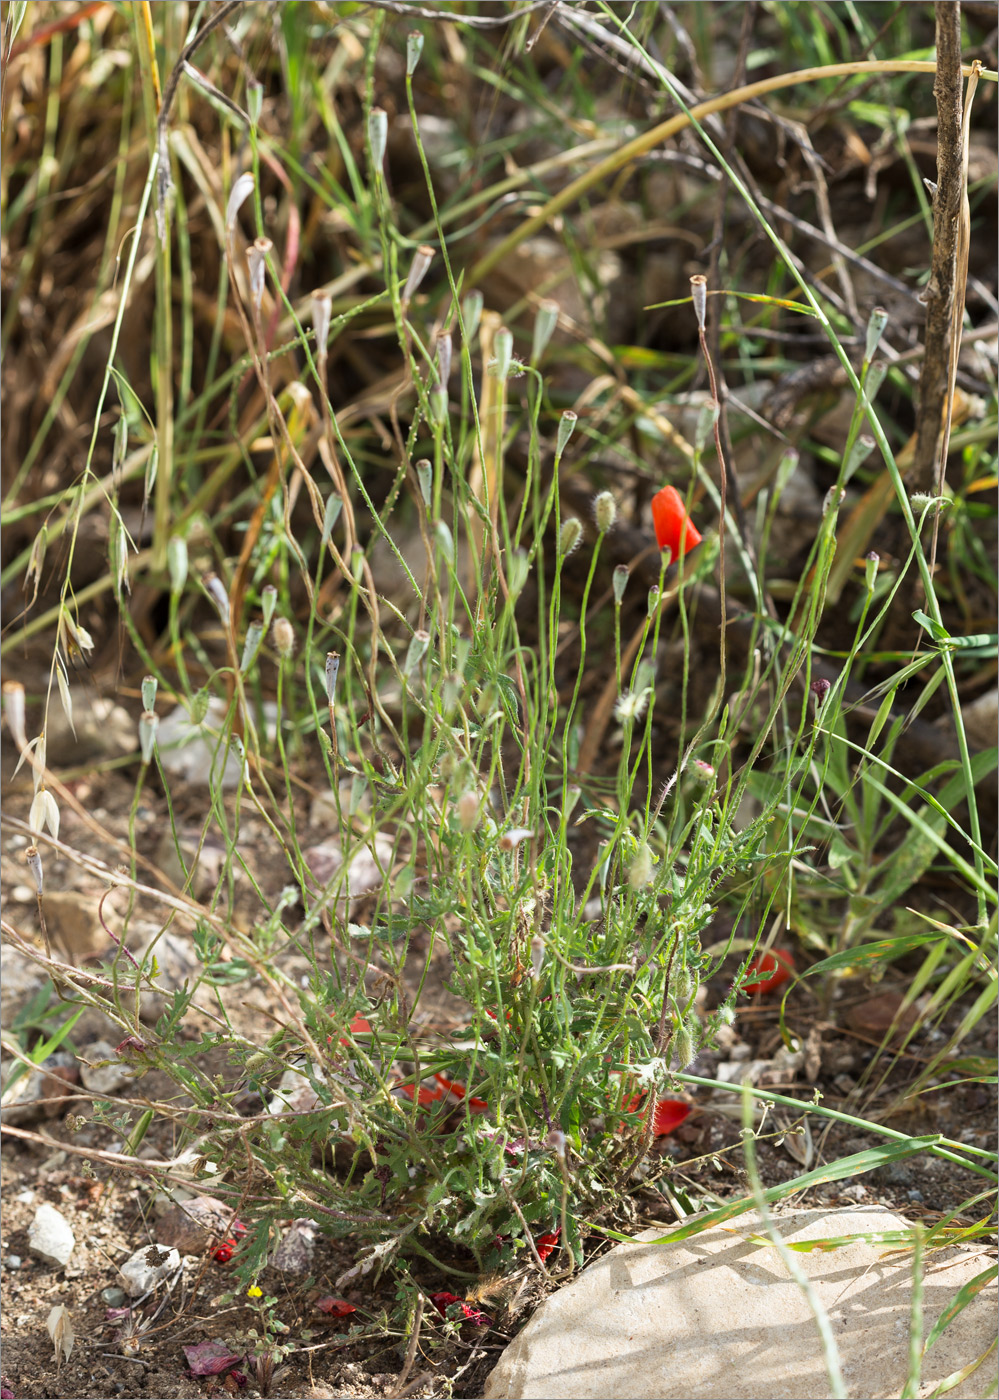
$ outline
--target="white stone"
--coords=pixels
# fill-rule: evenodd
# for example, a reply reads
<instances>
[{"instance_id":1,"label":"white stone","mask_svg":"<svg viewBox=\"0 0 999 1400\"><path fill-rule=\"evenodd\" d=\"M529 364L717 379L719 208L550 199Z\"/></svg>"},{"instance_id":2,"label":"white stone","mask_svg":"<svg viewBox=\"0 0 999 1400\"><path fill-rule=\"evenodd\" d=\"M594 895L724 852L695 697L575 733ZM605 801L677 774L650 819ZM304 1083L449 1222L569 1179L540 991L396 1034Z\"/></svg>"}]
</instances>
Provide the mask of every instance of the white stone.
<instances>
[{"instance_id":1,"label":"white stone","mask_svg":"<svg viewBox=\"0 0 999 1400\"><path fill-rule=\"evenodd\" d=\"M71 1227L61 1213L48 1203L43 1203L38 1208L28 1231L29 1249L34 1257L60 1268L66 1266L75 1246L75 1237Z\"/></svg>"},{"instance_id":2,"label":"white stone","mask_svg":"<svg viewBox=\"0 0 999 1400\"><path fill-rule=\"evenodd\" d=\"M666 1230L647 1231L634 1242L617 1246L544 1302L507 1350L485 1384L485 1400L716 1400L824 1400L832 1394L817 1326L808 1301L775 1248L747 1238L762 1229L758 1215L747 1213L677 1244L653 1244ZM901 1395L907 1373L912 1272L911 1255L860 1241L835 1250L793 1254L828 1315L839 1352L847 1394L857 1400L884 1400ZM919 1397L928 1396L944 1377L982 1356L995 1337L996 1290L994 1281L954 1319L925 1358ZM785 1242L905 1229L908 1225L883 1208L833 1211L811 1210L775 1216L775 1224ZM983 1250L954 1248L931 1252L924 1264L923 1338L961 1287L991 1263ZM995 1355L947 1394L954 1400L991 1393L996 1374Z\"/></svg>"},{"instance_id":3,"label":"white stone","mask_svg":"<svg viewBox=\"0 0 999 1400\"><path fill-rule=\"evenodd\" d=\"M114 1094L135 1076L131 1067L117 1059L115 1048L107 1041L97 1041L86 1047L80 1058L80 1077L85 1087L93 1093L102 1094Z\"/></svg>"},{"instance_id":4,"label":"white stone","mask_svg":"<svg viewBox=\"0 0 999 1400\"><path fill-rule=\"evenodd\" d=\"M245 763L234 749L229 748L221 734L229 708L219 697L211 697L203 722L195 724L185 706L178 706L161 720L157 732L157 744L163 766L167 771L192 784L218 786L226 790L236 787L245 768ZM276 732L277 708L274 702L263 702L263 713L268 736L272 740Z\"/></svg>"},{"instance_id":5,"label":"white stone","mask_svg":"<svg viewBox=\"0 0 999 1400\"><path fill-rule=\"evenodd\" d=\"M177 1249L147 1244L138 1249L119 1269L119 1274L130 1297L137 1298L151 1291L157 1283L171 1274L180 1266L181 1258ZM158 1262L150 1262L149 1255L156 1255Z\"/></svg>"}]
</instances>

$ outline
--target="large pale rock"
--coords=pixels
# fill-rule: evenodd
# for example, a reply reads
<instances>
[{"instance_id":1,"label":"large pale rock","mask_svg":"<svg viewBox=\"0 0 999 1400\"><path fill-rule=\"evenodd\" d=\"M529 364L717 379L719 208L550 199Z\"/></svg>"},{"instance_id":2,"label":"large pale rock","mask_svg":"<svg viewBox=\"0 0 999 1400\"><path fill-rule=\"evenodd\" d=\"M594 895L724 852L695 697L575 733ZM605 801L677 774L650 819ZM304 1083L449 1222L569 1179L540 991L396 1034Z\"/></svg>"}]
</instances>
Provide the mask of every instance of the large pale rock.
<instances>
[{"instance_id":1,"label":"large pale rock","mask_svg":"<svg viewBox=\"0 0 999 1400\"><path fill-rule=\"evenodd\" d=\"M675 1400L826 1400L831 1391L816 1323L806 1298L775 1248L746 1239L762 1227L758 1216L749 1213L675 1245L650 1243L665 1231L647 1231L634 1243L618 1246L545 1302L504 1354L485 1386L485 1400ZM848 1395L859 1400L886 1400L900 1395L906 1380L910 1331L911 1256L888 1253L884 1247L860 1241L836 1250L794 1254L831 1321ZM925 1358L918 1396L927 1397L944 1377L982 1356L995 1339L996 1288L993 1280L949 1326ZM795 1212L776 1217L776 1226L785 1242L905 1229L906 1224L881 1207L863 1210ZM924 1284L924 1336L961 1287L991 1263L983 1251L954 1248L927 1257ZM995 1356L947 1394L954 1399L988 1394L995 1384Z\"/></svg>"},{"instance_id":2,"label":"large pale rock","mask_svg":"<svg viewBox=\"0 0 999 1400\"><path fill-rule=\"evenodd\" d=\"M71 1227L63 1215L48 1203L42 1203L37 1210L28 1232L30 1253L40 1260L60 1268L66 1266L75 1246L75 1237Z\"/></svg>"}]
</instances>

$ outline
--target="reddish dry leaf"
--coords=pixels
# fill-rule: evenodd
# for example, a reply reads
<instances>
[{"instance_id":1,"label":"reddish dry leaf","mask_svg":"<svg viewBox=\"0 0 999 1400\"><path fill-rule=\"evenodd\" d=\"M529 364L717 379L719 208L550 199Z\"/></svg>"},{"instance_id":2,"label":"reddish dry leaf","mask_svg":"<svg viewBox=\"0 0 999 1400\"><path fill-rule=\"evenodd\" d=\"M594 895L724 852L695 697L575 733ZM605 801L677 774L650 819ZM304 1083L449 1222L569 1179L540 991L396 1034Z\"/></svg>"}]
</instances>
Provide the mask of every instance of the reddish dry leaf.
<instances>
[{"instance_id":1,"label":"reddish dry leaf","mask_svg":"<svg viewBox=\"0 0 999 1400\"><path fill-rule=\"evenodd\" d=\"M241 1359L241 1354L234 1353L222 1342L208 1341L196 1345L184 1346L183 1350L192 1374L198 1376L218 1375L234 1367Z\"/></svg>"},{"instance_id":2,"label":"reddish dry leaf","mask_svg":"<svg viewBox=\"0 0 999 1400\"><path fill-rule=\"evenodd\" d=\"M332 1318L339 1318L355 1312L356 1308L345 1301L331 1296L325 1296L316 1301L314 1308Z\"/></svg>"}]
</instances>

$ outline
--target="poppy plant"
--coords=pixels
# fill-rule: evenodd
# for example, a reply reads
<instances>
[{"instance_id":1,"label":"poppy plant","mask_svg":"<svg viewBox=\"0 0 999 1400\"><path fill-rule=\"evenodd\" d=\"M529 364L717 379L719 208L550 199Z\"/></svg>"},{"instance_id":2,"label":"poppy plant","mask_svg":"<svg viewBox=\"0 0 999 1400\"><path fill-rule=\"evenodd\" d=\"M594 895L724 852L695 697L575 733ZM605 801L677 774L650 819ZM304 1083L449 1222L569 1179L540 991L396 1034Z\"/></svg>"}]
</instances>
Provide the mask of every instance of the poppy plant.
<instances>
[{"instance_id":1,"label":"poppy plant","mask_svg":"<svg viewBox=\"0 0 999 1400\"><path fill-rule=\"evenodd\" d=\"M770 950L759 955L750 962L747 969L750 976L742 985L742 990L757 995L775 990L789 979L795 967L790 953L780 950Z\"/></svg>"},{"instance_id":2,"label":"poppy plant","mask_svg":"<svg viewBox=\"0 0 999 1400\"><path fill-rule=\"evenodd\" d=\"M447 1317L449 1307L456 1305L460 1310L463 1320L471 1321L477 1326L492 1326L491 1320L486 1314L450 1292L442 1291L430 1295L432 1302L442 1316Z\"/></svg>"},{"instance_id":3,"label":"poppy plant","mask_svg":"<svg viewBox=\"0 0 999 1400\"><path fill-rule=\"evenodd\" d=\"M689 552L701 542L703 537L691 520L682 497L673 485L667 485L654 495L651 503L654 527L658 545L661 550L669 549L672 559Z\"/></svg>"}]
</instances>

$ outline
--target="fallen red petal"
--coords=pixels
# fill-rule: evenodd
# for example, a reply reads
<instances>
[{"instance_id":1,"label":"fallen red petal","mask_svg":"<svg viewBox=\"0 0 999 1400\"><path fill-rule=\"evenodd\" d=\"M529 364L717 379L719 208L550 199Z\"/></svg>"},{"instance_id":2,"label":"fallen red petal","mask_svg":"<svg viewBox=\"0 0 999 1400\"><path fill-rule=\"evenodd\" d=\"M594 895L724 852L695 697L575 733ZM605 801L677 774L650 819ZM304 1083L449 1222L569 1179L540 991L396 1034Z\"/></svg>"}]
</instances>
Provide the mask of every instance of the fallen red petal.
<instances>
[{"instance_id":1,"label":"fallen red petal","mask_svg":"<svg viewBox=\"0 0 999 1400\"><path fill-rule=\"evenodd\" d=\"M444 1094L450 1094L460 1100L464 1100L466 1096L466 1090L464 1085L450 1079L441 1073L436 1073L434 1077ZM472 1096L467 1099L470 1114L481 1113L488 1110L488 1104L485 1100Z\"/></svg>"},{"instance_id":2,"label":"fallen red petal","mask_svg":"<svg viewBox=\"0 0 999 1400\"><path fill-rule=\"evenodd\" d=\"M326 1296L316 1301L315 1306L317 1310L333 1318L342 1317L355 1312L356 1308L345 1301L331 1296Z\"/></svg>"},{"instance_id":3,"label":"fallen red petal","mask_svg":"<svg viewBox=\"0 0 999 1400\"><path fill-rule=\"evenodd\" d=\"M431 1300L441 1315L447 1317L447 1308L455 1304L459 1307L464 1320L470 1321L477 1326L492 1326L491 1320L486 1314L472 1306L458 1296L448 1292L439 1292L431 1295Z\"/></svg>"},{"instance_id":4,"label":"fallen red petal","mask_svg":"<svg viewBox=\"0 0 999 1400\"><path fill-rule=\"evenodd\" d=\"M774 949L761 954L750 962L747 970L749 974L757 974L743 983L743 990L757 995L774 990L790 979L794 966L791 954L785 951Z\"/></svg>"},{"instance_id":5,"label":"fallen red petal","mask_svg":"<svg viewBox=\"0 0 999 1400\"><path fill-rule=\"evenodd\" d=\"M552 1253L558 1246L560 1226L554 1232L543 1234L535 1240L535 1245L538 1255L542 1262L545 1262Z\"/></svg>"},{"instance_id":6,"label":"fallen red petal","mask_svg":"<svg viewBox=\"0 0 999 1400\"><path fill-rule=\"evenodd\" d=\"M687 553L700 544L703 538L688 514L683 499L673 486L667 485L654 496L651 503L654 527L659 549L669 549L673 560L683 553Z\"/></svg>"},{"instance_id":7,"label":"fallen red petal","mask_svg":"<svg viewBox=\"0 0 999 1400\"><path fill-rule=\"evenodd\" d=\"M235 1354L226 1346L220 1342L208 1341L196 1345L184 1346L183 1350L192 1374L199 1376L218 1375L236 1365L242 1358L241 1354Z\"/></svg>"}]
</instances>

